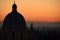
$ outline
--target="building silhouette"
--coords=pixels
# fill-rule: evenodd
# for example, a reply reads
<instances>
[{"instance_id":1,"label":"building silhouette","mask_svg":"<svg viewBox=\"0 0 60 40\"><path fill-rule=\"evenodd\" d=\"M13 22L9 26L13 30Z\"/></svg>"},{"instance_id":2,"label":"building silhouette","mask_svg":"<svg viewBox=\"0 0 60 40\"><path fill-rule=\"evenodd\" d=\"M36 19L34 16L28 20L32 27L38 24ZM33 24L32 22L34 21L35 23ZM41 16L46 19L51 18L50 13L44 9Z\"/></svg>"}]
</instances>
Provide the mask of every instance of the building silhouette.
<instances>
[{"instance_id":1,"label":"building silhouette","mask_svg":"<svg viewBox=\"0 0 60 40\"><path fill-rule=\"evenodd\" d=\"M3 26L2 29L5 30L9 30L16 29L14 30L19 29L23 29L21 28L26 29L26 25L24 17L17 11L17 6L14 1L14 4L12 6L12 12L8 14L5 18L3 22Z\"/></svg>"},{"instance_id":2,"label":"building silhouette","mask_svg":"<svg viewBox=\"0 0 60 40\"><path fill-rule=\"evenodd\" d=\"M3 22L2 31L2 33L1 36L2 34L1 39L4 40L24 40L26 36L25 37L27 29L26 26L25 20L23 16L17 11L17 6L14 1L14 4L12 6L12 12L8 14L5 18Z\"/></svg>"},{"instance_id":3,"label":"building silhouette","mask_svg":"<svg viewBox=\"0 0 60 40\"><path fill-rule=\"evenodd\" d=\"M30 30L31 29L32 32L33 30L33 21L31 24Z\"/></svg>"}]
</instances>

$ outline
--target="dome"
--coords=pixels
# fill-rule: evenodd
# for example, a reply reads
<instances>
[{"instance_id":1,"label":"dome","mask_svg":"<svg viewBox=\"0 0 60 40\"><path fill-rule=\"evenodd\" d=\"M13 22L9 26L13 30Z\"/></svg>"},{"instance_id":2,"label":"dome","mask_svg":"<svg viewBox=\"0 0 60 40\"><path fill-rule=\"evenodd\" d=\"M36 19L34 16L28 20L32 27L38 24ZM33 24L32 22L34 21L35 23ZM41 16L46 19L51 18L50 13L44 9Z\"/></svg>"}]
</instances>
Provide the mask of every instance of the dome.
<instances>
[{"instance_id":1,"label":"dome","mask_svg":"<svg viewBox=\"0 0 60 40\"><path fill-rule=\"evenodd\" d=\"M5 18L3 22L3 28L2 26L3 30L5 28L9 29L16 28L25 28L26 25L24 17L22 15L16 11L16 7L17 8L16 4L13 4L12 9L13 9L11 13L8 14Z\"/></svg>"}]
</instances>

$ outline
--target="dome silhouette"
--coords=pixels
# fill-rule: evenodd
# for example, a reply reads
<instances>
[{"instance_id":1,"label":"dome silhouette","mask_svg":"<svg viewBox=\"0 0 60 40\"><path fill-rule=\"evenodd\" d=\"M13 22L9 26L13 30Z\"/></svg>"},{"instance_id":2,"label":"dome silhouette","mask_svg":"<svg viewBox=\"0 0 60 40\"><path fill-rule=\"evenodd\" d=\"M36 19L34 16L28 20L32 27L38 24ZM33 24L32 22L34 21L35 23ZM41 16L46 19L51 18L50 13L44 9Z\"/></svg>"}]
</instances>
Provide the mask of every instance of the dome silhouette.
<instances>
[{"instance_id":1,"label":"dome silhouette","mask_svg":"<svg viewBox=\"0 0 60 40\"><path fill-rule=\"evenodd\" d=\"M3 22L3 26L2 29L5 29L3 28L10 30L16 28L21 28L19 29L26 28L26 25L24 17L19 13L18 13L17 9L17 5L14 3L12 6L12 12L8 14L5 18Z\"/></svg>"}]
</instances>

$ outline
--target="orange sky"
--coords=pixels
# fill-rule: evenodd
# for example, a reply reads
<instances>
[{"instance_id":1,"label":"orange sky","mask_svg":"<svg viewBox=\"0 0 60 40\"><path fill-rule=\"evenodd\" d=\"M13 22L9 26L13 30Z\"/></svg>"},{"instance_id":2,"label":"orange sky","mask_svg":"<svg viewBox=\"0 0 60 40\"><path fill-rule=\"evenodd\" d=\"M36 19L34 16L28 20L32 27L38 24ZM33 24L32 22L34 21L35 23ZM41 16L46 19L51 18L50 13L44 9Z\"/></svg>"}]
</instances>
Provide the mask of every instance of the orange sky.
<instances>
[{"instance_id":1,"label":"orange sky","mask_svg":"<svg viewBox=\"0 0 60 40\"><path fill-rule=\"evenodd\" d=\"M34 21L39 22L37 21L42 22L60 22L60 1L58 0L15 0L18 8L18 12L20 12L24 17L26 21ZM9 13L10 13L12 8L13 0L0 0L0 21L3 21L4 17Z\"/></svg>"}]
</instances>

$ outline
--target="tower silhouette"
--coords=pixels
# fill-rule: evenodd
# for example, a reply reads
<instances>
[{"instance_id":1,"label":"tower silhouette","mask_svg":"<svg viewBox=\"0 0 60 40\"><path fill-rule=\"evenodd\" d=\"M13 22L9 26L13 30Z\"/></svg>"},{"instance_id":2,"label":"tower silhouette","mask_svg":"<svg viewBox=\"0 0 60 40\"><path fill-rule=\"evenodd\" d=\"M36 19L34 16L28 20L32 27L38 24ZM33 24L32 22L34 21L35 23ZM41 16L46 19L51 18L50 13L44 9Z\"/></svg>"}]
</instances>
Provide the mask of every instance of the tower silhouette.
<instances>
[{"instance_id":1,"label":"tower silhouette","mask_svg":"<svg viewBox=\"0 0 60 40\"><path fill-rule=\"evenodd\" d=\"M33 21L31 24L31 28L29 29L33 30Z\"/></svg>"},{"instance_id":2,"label":"tower silhouette","mask_svg":"<svg viewBox=\"0 0 60 40\"><path fill-rule=\"evenodd\" d=\"M3 26L2 29L5 30L14 30L18 29L18 30L22 29L26 29L26 25L24 17L17 11L17 5L15 4L15 0L14 3L12 6L12 12L8 14L5 18L3 22Z\"/></svg>"}]
</instances>

